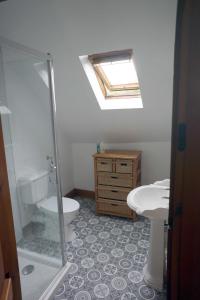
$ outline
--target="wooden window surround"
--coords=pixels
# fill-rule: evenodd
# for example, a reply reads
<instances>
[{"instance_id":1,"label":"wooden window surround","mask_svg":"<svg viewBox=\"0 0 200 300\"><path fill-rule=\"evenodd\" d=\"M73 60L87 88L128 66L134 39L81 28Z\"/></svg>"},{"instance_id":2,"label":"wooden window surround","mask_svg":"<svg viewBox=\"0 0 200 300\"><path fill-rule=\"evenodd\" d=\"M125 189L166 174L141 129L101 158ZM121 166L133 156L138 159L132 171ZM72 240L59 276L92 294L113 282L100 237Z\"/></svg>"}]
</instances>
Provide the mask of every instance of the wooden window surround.
<instances>
[{"instance_id":1,"label":"wooden window surround","mask_svg":"<svg viewBox=\"0 0 200 300\"><path fill-rule=\"evenodd\" d=\"M134 98L141 97L141 93L133 60L133 54L131 49L126 50L116 51L90 55L89 54L88 58L93 67L98 81L105 99L113 99ZM105 70L105 65L114 66L114 64L116 68L116 64L121 64L121 66L127 64L129 68L135 76L132 76L131 80L124 81L123 74L122 77L121 83L116 84L112 84L112 79Z\"/></svg>"}]
</instances>

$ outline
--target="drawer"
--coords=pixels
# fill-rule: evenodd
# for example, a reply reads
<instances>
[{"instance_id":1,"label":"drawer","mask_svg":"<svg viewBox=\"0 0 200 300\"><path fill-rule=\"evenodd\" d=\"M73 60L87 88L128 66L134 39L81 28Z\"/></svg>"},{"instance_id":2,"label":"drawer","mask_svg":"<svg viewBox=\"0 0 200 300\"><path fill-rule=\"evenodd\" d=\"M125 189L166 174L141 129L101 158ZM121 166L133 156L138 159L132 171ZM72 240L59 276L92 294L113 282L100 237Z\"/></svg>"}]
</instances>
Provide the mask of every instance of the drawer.
<instances>
[{"instance_id":1,"label":"drawer","mask_svg":"<svg viewBox=\"0 0 200 300\"><path fill-rule=\"evenodd\" d=\"M116 172L119 173L129 173L129 174L133 172L133 164L132 160L127 160L117 159L116 162Z\"/></svg>"},{"instance_id":2,"label":"drawer","mask_svg":"<svg viewBox=\"0 0 200 300\"><path fill-rule=\"evenodd\" d=\"M132 187L133 179L129 174L125 174L107 173L98 173L97 180L97 184L100 185L120 186L123 187Z\"/></svg>"},{"instance_id":3,"label":"drawer","mask_svg":"<svg viewBox=\"0 0 200 300\"><path fill-rule=\"evenodd\" d=\"M127 200L127 197L128 193L133 189L128 188L118 187L109 186L99 185L97 191L98 197L112 199L120 200L125 201Z\"/></svg>"},{"instance_id":4,"label":"drawer","mask_svg":"<svg viewBox=\"0 0 200 300\"><path fill-rule=\"evenodd\" d=\"M134 212L130 209L126 203L119 201L109 200L101 198L98 198L96 204L97 213L101 213L114 215L128 217L133 217Z\"/></svg>"},{"instance_id":5,"label":"drawer","mask_svg":"<svg viewBox=\"0 0 200 300\"><path fill-rule=\"evenodd\" d=\"M96 161L96 165L97 171L106 172L111 172L113 171L112 167L113 169L112 165L113 167L112 163L112 159L97 158Z\"/></svg>"}]
</instances>

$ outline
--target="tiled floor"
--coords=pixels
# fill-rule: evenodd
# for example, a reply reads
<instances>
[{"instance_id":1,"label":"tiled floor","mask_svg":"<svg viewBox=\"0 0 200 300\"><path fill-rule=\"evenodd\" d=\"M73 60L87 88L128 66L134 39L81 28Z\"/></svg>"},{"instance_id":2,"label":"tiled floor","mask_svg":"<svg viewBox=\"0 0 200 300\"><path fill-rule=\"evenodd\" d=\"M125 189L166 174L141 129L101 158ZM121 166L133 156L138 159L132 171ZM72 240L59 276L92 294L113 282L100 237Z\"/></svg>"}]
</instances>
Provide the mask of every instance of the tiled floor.
<instances>
[{"instance_id":1,"label":"tiled floor","mask_svg":"<svg viewBox=\"0 0 200 300\"><path fill-rule=\"evenodd\" d=\"M126 300L165 299L165 294L159 293L147 286L143 280L143 276L142 272L144 264L146 263L149 244L150 223L147 219L141 218L135 223L131 220L121 218L106 216L95 216L95 205L93 200L77 198L81 206L80 213L76 220L72 222L78 238L72 242L66 243L65 255L72 264L67 274L60 283L55 293L51 299L58 300L65 299L84 300L103 299Z\"/></svg>"},{"instance_id":2,"label":"tiled floor","mask_svg":"<svg viewBox=\"0 0 200 300\"><path fill-rule=\"evenodd\" d=\"M18 242L17 246L22 249L25 249L38 254L46 255L49 257L57 258L61 259L61 248L60 243L53 241L51 241L43 237L43 233L45 229L43 224L42 224L38 222L33 222L28 225L27 225L23 231L23 238Z\"/></svg>"}]
</instances>

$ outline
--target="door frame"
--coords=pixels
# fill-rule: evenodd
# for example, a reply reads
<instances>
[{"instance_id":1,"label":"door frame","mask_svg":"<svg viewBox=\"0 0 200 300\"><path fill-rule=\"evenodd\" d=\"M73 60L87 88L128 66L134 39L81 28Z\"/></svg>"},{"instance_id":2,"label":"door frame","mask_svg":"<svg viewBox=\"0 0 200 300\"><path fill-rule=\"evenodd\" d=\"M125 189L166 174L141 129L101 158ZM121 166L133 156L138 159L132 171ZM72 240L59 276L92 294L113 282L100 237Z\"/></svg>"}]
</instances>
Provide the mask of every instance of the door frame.
<instances>
[{"instance_id":1,"label":"door frame","mask_svg":"<svg viewBox=\"0 0 200 300\"><path fill-rule=\"evenodd\" d=\"M200 286L199 282L200 274L200 260L199 256L200 248L200 200L199 178L200 160L200 143L199 139L200 127L200 85L199 81L200 75L200 4L199 0L178 0L176 32L174 72L173 114L172 129L171 160L171 172L170 195L168 245L168 286L167 290L168 300L198 300L200 296Z\"/></svg>"}]
</instances>

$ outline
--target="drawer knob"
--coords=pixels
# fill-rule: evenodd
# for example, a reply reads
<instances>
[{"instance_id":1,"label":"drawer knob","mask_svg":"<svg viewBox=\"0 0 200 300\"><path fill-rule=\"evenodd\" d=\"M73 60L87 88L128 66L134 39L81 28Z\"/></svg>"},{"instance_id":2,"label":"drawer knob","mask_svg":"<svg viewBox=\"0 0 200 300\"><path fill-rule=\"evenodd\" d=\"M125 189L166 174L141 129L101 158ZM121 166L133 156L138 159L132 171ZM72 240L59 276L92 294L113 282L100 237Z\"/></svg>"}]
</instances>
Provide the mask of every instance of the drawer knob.
<instances>
[{"instance_id":1,"label":"drawer knob","mask_svg":"<svg viewBox=\"0 0 200 300\"><path fill-rule=\"evenodd\" d=\"M111 190L111 192L115 193L119 193L118 192L117 190Z\"/></svg>"},{"instance_id":2,"label":"drawer knob","mask_svg":"<svg viewBox=\"0 0 200 300\"><path fill-rule=\"evenodd\" d=\"M116 176L111 176L112 179L118 179L118 177Z\"/></svg>"},{"instance_id":3,"label":"drawer knob","mask_svg":"<svg viewBox=\"0 0 200 300\"><path fill-rule=\"evenodd\" d=\"M118 206L118 204L113 204L112 202L111 206Z\"/></svg>"},{"instance_id":4,"label":"drawer knob","mask_svg":"<svg viewBox=\"0 0 200 300\"><path fill-rule=\"evenodd\" d=\"M121 163L121 166L127 166L127 163Z\"/></svg>"},{"instance_id":5,"label":"drawer knob","mask_svg":"<svg viewBox=\"0 0 200 300\"><path fill-rule=\"evenodd\" d=\"M102 165L106 165L108 163L106 162L101 162Z\"/></svg>"}]
</instances>

